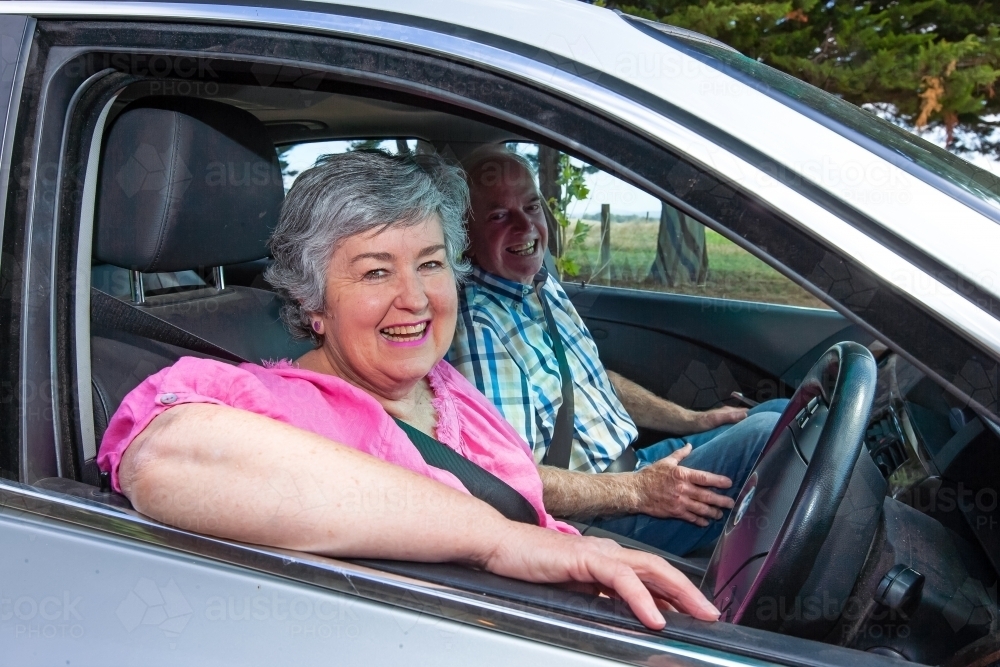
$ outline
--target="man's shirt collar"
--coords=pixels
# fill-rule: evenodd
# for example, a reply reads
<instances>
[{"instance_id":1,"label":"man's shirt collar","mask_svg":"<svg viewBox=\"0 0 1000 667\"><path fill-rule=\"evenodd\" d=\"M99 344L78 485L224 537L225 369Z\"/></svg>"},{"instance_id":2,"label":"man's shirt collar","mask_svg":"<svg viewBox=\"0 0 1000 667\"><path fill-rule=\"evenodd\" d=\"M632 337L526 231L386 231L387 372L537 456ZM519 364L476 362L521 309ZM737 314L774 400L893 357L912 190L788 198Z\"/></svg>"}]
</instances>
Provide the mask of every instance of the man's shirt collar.
<instances>
[{"instance_id":1,"label":"man's shirt collar","mask_svg":"<svg viewBox=\"0 0 1000 667\"><path fill-rule=\"evenodd\" d=\"M477 265L473 265L470 280L480 285L495 294L506 298L518 304L522 303L525 297L533 291L532 285L527 285L495 275L484 270Z\"/></svg>"}]
</instances>

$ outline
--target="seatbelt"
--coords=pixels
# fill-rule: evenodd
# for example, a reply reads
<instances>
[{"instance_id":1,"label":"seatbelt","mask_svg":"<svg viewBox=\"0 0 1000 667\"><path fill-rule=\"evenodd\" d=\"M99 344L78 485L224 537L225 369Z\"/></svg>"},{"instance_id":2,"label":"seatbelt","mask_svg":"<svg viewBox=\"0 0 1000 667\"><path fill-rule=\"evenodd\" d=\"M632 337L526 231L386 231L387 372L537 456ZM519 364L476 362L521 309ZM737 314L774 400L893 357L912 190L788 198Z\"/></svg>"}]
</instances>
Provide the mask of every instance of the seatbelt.
<instances>
[{"instance_id":1,"label":"seatbelt","mask_svg":"<svg viewBox=\"0 0 1000 667\"><path fill-rule=\"evenodd\" d=\"M519 493L503 481L436 440L403 422L395 420L406 433L427 464L454 474L472 495L489 504L510 520L539 525L539 518L533 506ZM147 311L92 287L91 292L91 317L103 326L222 359L247 364L246 359Z\"/></svg>"},{"instance_id":2,"label":"seatbelt","mask_svg":"<svg viewBox=\"0 0 1000 667\"><path fill-rule=\"evenodd\" d=\"M112 296L92 286L91 291L91 318L104 326L204 354L239 363L247 363L247 360L240 355L219 346L166 320L160 318L146 310Z\"/></svg>"},{"instance_id":3,"label":"seatbelt","mask_svg":"<svg viewBox=\"0 0 1000 667\"><path fill-rule=\"evenodd\" d=\"M548 332L551 338L561 377L562 404L557 414L548 450L541 463L568 470L575 428L574 419L574 395L572 379L563 343L543 288L549 274L544 265L534 278L534 288L542 306ZM634 448L630 444L616 460L611 463L603 472L613 473L632 472L635 468L638 461Z\"/></svg>"},{"instance_id":4,"label":"seatbelt","mask_svg":"<svg viewBox=\"0 0 1000 667\"><path fill-rule=\"evenodd\" d=\"M562 402L556 416L552 437L542 464L568 469L574 433L574 394L572 378L562 339L543 288L548 276L547 269L543 266L534 278L534 289L541 304L548 332L550 336L561 376L561 386Z\"/></svg>"},{"instance_id":5,"label":"seatbelt","mask_svg":"<svg viewBox=\"0 0 1000 667\"><path fill-rule=\"evenodd\" d=\"M505 482L477 464L467 459L439 441L407 423L395 418L396 422L408 437L428 465L450 472L457 478L473 496L487 503L509 520L535 525L540 525L539 517L533 506L517 491Z\"/></svg>"}]
</instances>

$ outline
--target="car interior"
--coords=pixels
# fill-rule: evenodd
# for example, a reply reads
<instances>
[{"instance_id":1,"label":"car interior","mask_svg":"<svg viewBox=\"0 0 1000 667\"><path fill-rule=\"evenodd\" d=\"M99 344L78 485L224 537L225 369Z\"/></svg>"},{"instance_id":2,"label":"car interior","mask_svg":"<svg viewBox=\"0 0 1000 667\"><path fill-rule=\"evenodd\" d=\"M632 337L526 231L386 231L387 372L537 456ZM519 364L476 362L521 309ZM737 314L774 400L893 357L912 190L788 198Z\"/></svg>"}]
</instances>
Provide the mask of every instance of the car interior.
<instances>
[{"instance_id":1,"label":"car interior","mask_svg":"<svg viewBox=\"0 0 1000 667\"><path fill-rule=\"evenodd\" d=\"M739 518L751 535L728 531L715 549L687 558L665 555L724 610L723 621L768 631L752 635L755 645L780 654L780 637L796 637L926 664L970 665L997 646L1000 546L995 472L1000 461L1000 429L992 416L943 386L920 365L898 335L843 305L857 294L836 290L846 280L814 257L815 271L791 270L744 235L740 242L835 309L825 310L620 288L567 281L564 286L597 342L605 366L664 396L701 410L727 403L732 390L757 398L791 397L769 464L757 472L774 479L775 503L791 516L801 508L792 498L808 473L840 481L845 500L828 518L829 538L787 552L800 557L774 563L763 557L788 519L780 514ZM415 149L458 159L482 144L505 142L543 143L602 167L600 148L555 140L510 113L464 108L372 83L325 79L306 70L229 66L218 66L211 81L128 76L91 100L81 129L92 146L78 204L71 213L80 234L70 253L74 287L65 304L76 391L65 394L76 416L53 451L27 451L27 484L131 512L127 499L113 492L94 461L108 421L127 393L146 377L186 355L260 361L297 358L310 344L292 339L278 318L279 300L262 276L269 260L266 242L285 193L278 150L296 143L366 139L416 139ZM639 629L623 610L455 566L362 561L376 568L530 605L547 606ZM820 469L818 443L826 428L848 441L850 428L863 430L863 447L831 469ZM130 318L137 309L190 334L186 343ZM734 646L747 639L720 628L689 630ZM735 239L738 223L707 212L702 217ZM756 577L771 568L770 595L753 588ZM855 411L871 418L848 421L843 405L865 399ZM855 379L867 372L847 359L871 359L871 378ZM639 447L667 436L643 431ZM796 655L809 645L792 643L785 649ZM212 162L212 178L200 178L205 163ZM253 187L213 187L221 181Z\"/></svg>"}]
</instances>

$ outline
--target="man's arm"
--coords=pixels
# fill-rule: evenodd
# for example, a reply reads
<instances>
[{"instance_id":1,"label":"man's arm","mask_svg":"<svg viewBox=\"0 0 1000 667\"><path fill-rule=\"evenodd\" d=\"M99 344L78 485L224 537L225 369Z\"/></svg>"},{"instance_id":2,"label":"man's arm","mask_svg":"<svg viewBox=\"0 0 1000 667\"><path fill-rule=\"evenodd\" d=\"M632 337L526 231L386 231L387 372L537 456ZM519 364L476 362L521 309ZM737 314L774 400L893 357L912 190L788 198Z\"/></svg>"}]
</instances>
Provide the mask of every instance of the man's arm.
<instances>
[{"instance_id":1,"label":"man's arm","mask_svg":"<svg viewBox=\"0 0 1000 667\"><path fill-rule=\"evenodd\" d=\"M743 408L725 406L704 412L693 411L682 407L666 399L657 396L648 390L609 369L607 373L620 400L629 414L638 426L664 432L680 435L704 432L725 424L738 422L745 418L747 410Z\"/></svg>"},{"instance_id":2,"label":"man's arm","mask_svg":"<svg viewBox=\"0 0 1000 667\"><path fill-rule=\"evenodd\" d=\"M252 413L217 404L179 405L157 416L126 450L118 472L123 490L138 511L171 525L235 540L337 556L464 562L506 576L541 583L572 581L598 584L618 592L645 625L659 630L665 624L653 598L659 598L703 620L715 620L719 614L684 576L658 557L619 547L611 541L561 534L556 531L508 521L486 503L422 476L304 430Z\"/></svg>"},{"instance_id":3,"label":"man's arm","mask_svg":"<svg viewBox=\"0 0 1000 667\"><path fill-rule=\"evenodd\" d=\"M712 488L728 489L733 483L726 477L678 465L692 451L689 445L637 472L633 473L604 473L600 474L573 472L547 466L538 466L543 484L543 502L551 515L565 517L590 517L602 515L642 513L662 518L678 518L703 526L723 515L720 508L729 509L733 506L732 498L713 492Z\"/></svg>"}]
</instances>

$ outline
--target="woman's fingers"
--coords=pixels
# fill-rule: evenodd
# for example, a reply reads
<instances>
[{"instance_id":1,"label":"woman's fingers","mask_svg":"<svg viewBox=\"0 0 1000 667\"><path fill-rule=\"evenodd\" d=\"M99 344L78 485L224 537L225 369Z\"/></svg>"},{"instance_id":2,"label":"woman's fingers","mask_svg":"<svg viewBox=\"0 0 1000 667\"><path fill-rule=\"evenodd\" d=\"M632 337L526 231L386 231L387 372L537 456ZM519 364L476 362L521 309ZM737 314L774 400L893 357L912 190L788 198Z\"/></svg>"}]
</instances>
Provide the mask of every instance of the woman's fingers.
<instances>
[{"instance_id":1,"label":"woman's fingers","mask_svg":"<svg viewBox=\"0 0 1000 667\"><path fill-rule=\"evenodd\" d=\"M701 620L714 621L718 619L719 613L687 577L660 557L640 551L623 548L616 544L605 540L606 544L600 545L601 550L620 564L626 566L624 570L630 573L635 579L619 572L618 576L623 577L614 584L603 583L613 588L617 594L625 600L636 615L645 625L659 629L662 625L652 626L647 620L656 620L657 616L648 616L647 599L659 609L657 600L666 601L672 609L687 613ZM636 579L641 583L641 591L633 587Z\"/></svg>"},{"instance_id":2,"label":"woman's fingers","mask_svg":"<svg viewBox=\"0 0 1000 667\"><path fill-rule=\"evenodd\" d=\"M640 622L651 629L658 630L665 626L665 620L648 588L631 567L614 557L600 555L587 562L587 571L595 580L611 589L627 603Z\"/></svg>"},{"instance_id":3,"label":"woman's fingers","mask_svg":"<svg viewBox=\"0 0 1000 667\"><path fill-rule=\"evenodd\" d=\"M604 588L624 600L643 624L653 629L661 629L666 624L657 604L657 599L665 600L674 608L703 620L717 620L718 613L686 577L661 558L639 551L624 549L611 540L561 534L545 529L517 524L509 525L492 556L485 561L486 569L498 574L541 583L579 582Z\"/></svg>"},{"instance_id":4,"label":"woman's fingers","mask_svg":"<svg viewBox=\"0 0 1000 667\"><path fill-rule=\"evenodd\" d=\"M719 612L690 581L686 576L659 557L641 552L623 549L627 553L626 557L639 578L655 596L667 601L678 610L687 613L701 620L714 621L718 619Z\"/></svg>"}]
</instances>

